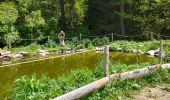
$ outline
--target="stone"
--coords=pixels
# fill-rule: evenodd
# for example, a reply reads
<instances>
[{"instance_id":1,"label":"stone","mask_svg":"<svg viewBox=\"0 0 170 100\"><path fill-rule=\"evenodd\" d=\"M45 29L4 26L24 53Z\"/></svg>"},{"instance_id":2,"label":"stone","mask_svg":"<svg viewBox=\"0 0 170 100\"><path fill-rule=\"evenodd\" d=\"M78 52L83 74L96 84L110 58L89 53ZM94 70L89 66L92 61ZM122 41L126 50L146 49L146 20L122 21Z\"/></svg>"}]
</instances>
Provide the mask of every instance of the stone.
<instances>
[{"instance_id":1,"label":"stone","mask_svg":"<svg viewBox=\"0 0 170 100\"><path fill-rule=\"evenodd\" d=\"M117 48L117 50L122 52L123 50L123 48Z\"/></svg>"},{"instance_id":2,"label":"stone","mask_svg":"<svg viewBox=\"0 0 170 100\"><path fill-rule=\"evenodd\" d=\"M1 51L0 54L1 56L5 56L11 54L11 51Z\"/></svg>"},{"instance_id":3,"label":"stone","mask_svg":"<svg viewBox=\"0 0 170 100\"><path fill-rule=\"evenodd\" d=\"M119 50L115 47L109 47L109 51L117 51Z\"/></svg>"},{"instance_id":4,"label":"stone","mask_svg":"<svg viewBox=\"0 0 170 100\"><path fill-rule=\"evenodd\" d=\"M40 56L45 56L49 54L50 53L46 50L38 50Z\"/></svg>"},{"instance_id":5,"label":"stone","mask_svg":"<svg viewBox=\"0 0 170 100\"><path fill-rule=\"evenodd\" d=\"M26 51L22 51L18 53L21 54L24 58L29 56L29 53L25 52Z\"/></svg>"},{"instance_id":6,"label":"stone","mask_svg":"<svg viewBox=\"0 0 170 100\"><path fill-rule=\"evenodd\" d=\"M155 55L155 50L151 50L146 52L148 53L146 54L153 56Z\"/></svg>"},{"instance_id":7,"label":"stone","mask_svg":"<svg viewBox=\"0 0 170 100\"><path fill-rule=\"evenodd\" d=\"M134 49L132 49L133 54L134 53L138 53L138 50Z\"/></svg>"},{"instance_id":8,"label":"stone","mask_svg":"<svg viewBox=\"0 0 170 100\"><path fill-rule=\"evenodd\" d=\"M73 52L69 51L65 51L66 54L71 54Z\"/></svg>"},{"instance_id":9,"label":"stone","mask_svg":"<svg viewBox=\"0 0 170 100\"><path fill-rule=\"evenodd\" d=\"M11 59L11 57L5 56L0 56L0 61L10 61Z\"/></svg>"},{"instance_id":10,"label":"stone","mask_svg":"<svg viewBox=\"0 0 170 100\"><path fill-rule=\"evenodd\" d=\"M11 58L20 59L24 57L20 54L11 54Z\"/></svg>"},{"instance_id":11,"label":"stone","mask_svg":"<svg viewBox=\"0 0 170 100\"><path fill-rule=\"evenodd\" d=\"M96 51L104 51L104 47L96 47Z\"/></svg>"}]
</instances>

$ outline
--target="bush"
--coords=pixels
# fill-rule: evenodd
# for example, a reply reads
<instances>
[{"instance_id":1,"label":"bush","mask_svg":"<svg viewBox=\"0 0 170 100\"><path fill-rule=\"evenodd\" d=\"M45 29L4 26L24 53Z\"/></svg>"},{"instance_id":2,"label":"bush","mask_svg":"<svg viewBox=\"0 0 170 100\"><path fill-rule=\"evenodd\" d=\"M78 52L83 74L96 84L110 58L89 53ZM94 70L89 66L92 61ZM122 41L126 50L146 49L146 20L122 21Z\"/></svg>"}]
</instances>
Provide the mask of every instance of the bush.
<instances>
[{"instance_id":1,"label":"bush","mask_svg":"<svg viewBox=\"0 0 170 100\"><path fill-rule=\"evenodd\" d=\"M58 46L55 41L51 40L49 40L45 45L46 47L51 48L56 48Z\"/></svg>"},{"instance_id":2,"label":"bush","mask_svg":"<svg viewBox=\"0 0 170 100\"><path fill-rule=\"evenodd\" d=\"M44 99L56 96L58 92L59 95L59 89L58 85L57 85L55 80L50 79L45 76L44 76L39 79L34 75L30 76L32 77L24 76L20 78L15 81L15 85L16 85L14 89L13 90L12 97L10 97L14 100L31 100Z\"/></svg>"},{"instance_id":3,"label":"bush","mask_svg":"<svg viewBox=\"0 0 170 100\"><path fill-rule=\"evenodd\" d=\"M102 38L97 38L93 39L92 44L93 42L94 46L101 46L105 45L109 43L109 38L108 37L104 37Z\"/></svg>"},{"instance_id":4,"label":"bush","mask_svg":"<svg viewBox=\"0 0 170 100\"><path fill-rule=\"evenodd\" d=\"M97 63L96 68L93 72L87 69L78 69L74 71L73 70L69 73L59 77L58 79L49 79L48 77L44 76L38 78L34 75L30 76L24 76L20 78L15 81L15 86L12 91L12 95L11 98L15 100L21 99L24 100L46 99L54 98L55 97L66 93L78 88L103 77L103 60L100 60L98 64ZM87 99L89 100L96 99L98 100L109 99L113 97L118 99L123 96L128 97L133 93L138 91L141 87L152 85L153 86L157 84L170 83L170 70L160 70L162 71L152 73L142 78L137 79L133 80L128 80L122 81L116 80L111 83L107 85L103 88L99 90L84 98L82 99ZM109 67L110 69L110 73L119 73L131 70L138 68L141 68L149 64L122 65L118 64L114 65L114 67L111 63Z\"/></svg>"},{"instance_id":5,"label":"bush","mask_svg":"<svg viewBox=\"0 0 170 100\"><path fill-rule=\"evenodd\" d=\"M87 69L81 70L82 69L78 69L62 76L55 80L53 79L49 79L49 78L45 76L40 76L42 77L38 78L34 75L30 76L24 76L20 78L15 81L15 86L12 91L12 96L10 97L14 100L35 100L39 99L38 100L54 98L56 96L62 95L63 94L80 87L89 83L95 80L94 76L92 72L93 71L91 71Z\"/></svg>"},{"instance_id":6,"label":"bush","mask_svg":"<svg viewBox=\"0 0 170 100\"><path fill-rule=\"evenodd\" d=\"M166 55L163 59L164 62L166 63L170 63L170 53L166 54Z\"/></svg>"},{"instance_id":7,"label":"bush","mask_svg":"<svg viewBox=\"0 0 170 100\"><path fill-rule=\"evenodd\" d=\"M39 51L37 50L41 48L41 46L36 44L37 43L32 43L32 44L25 46L18 47L16 48L12 48L12 52L16 52L23 51L31 53L37 53Z\"/></svg>"}]
</instances>

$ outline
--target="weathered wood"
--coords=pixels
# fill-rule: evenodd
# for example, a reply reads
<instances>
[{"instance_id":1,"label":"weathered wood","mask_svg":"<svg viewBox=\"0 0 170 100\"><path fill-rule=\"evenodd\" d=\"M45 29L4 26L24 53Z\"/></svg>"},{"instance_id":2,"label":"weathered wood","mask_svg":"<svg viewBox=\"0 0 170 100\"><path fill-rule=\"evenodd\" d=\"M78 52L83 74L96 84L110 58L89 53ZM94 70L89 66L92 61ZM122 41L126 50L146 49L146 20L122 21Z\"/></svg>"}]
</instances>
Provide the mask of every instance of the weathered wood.
<instances>
[{"instance_id":1,"label":"weathered wood","mask_svg":"<svg viewBox=\"0 0 170 100\"><path fill-rule=\"evenodd\" d=\"M48 43L50 40L50 36L48 36Z\"/></svg>"},{"instance_id":2,"label":"weathered wood","mask_svg":"<svg viewBox=\"0 0 170 100\"><path fill-rule=\"evenodd\" d=\"M170 69L170 64L163 64L161 65L155 65L147 67L141 69L137 69L132 71L126 72L119 74L119 73L111 75L110 74L110 79L109 77L105 77L101 79L96 81L84 86L70 92L58 97L52 100L73 100L78 99L89 94L90 93L99 89L106 85L110 80L119 79L123 81L123 80L128 79L133 79L141 77L151 73L152 72L159 70L162 68L163 69Z\"/></svg>"},{"instance_id":3,"label":"weathered wood","mask_svg":"<svg viewBox=\"0 0 170 100\"><path fill-rule=\"evenodd\" d=\"M160 63L162 63L163 53L163 41L164 40L160 39L160 43L159 54L159 59Z\"/></svg>"},{"instance_id":4,"label":"weathered wood","mask_svg":"<svg viewBox=\"0 0 170 100\"><path fill-rule=\"evenodd\" d=\"M110 46L106 45L104 51L104 77L109 76L109 47Z\"/></svg>"},{"instance_id":5,"label":"weathered wood","mask_svg":"<svg viewBox=\"0 0 170 100\"><path fill-rule=\"evenodd\" d=\"M111 40L113 43L113 32L111 35Z\"/></svg>"},{"instance_id":6,"label":"weathered wood","mask_svg":"<svg viewBox=\"0 0 170 100\"><path fill-rule=\"evenodd\" d=\"M151 33L151 41L153 41L154 40L152 31Z\"/></svg>"},{"instance_id":7,"label":"weathered wood","mask_svg":"<svg viewBox=\"0 0 170 100\"><path fill-rule=\"evenodd\" d=\"M82 40L82 34L80 34L80 43Z\"/></svg>"}]
</instances>

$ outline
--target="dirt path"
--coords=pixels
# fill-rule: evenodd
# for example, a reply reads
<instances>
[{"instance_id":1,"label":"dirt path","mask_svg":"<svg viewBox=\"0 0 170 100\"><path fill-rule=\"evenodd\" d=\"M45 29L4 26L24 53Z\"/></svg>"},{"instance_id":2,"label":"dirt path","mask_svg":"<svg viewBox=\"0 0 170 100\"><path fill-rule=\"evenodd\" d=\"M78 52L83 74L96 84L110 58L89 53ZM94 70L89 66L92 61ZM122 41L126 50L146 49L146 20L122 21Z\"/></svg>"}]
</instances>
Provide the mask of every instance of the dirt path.
<instances>
[{"instance_id":1,"label":"dirt path","mask_svg":"<svg viewBox=\"0 0 170 100\"><path fill-rule=\"evenodd\" d=\"M138 95L133 96L133 100L170 100L170 84L168 85L159 86L152 88L147 87L143 89L142 89Z\"/></svg>"}]
</instances>

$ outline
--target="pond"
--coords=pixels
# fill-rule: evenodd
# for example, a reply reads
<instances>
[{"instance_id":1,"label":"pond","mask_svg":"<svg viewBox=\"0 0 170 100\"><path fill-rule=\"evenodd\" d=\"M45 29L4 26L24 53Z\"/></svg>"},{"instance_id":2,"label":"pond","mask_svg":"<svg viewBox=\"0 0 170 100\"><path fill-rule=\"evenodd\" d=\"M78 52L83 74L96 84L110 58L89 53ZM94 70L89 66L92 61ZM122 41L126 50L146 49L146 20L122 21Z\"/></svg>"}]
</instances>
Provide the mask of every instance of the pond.
<instances>
[{"instance_id":1,"label":"pond","mask_svg":"<svg viewBox=\"0 0 170 100\"><path fill-rule=\"evenodd\" d=\"M22 64L18 65L14 65L6 67L0 67L0 97L3 97L10 93L9 92L10 89L14 83L14 80L22 76L27 75L31 75L34 73L39 76L44 74L51 78L56 78L64 73L66 73L72 70L79 68L85 68L94 69L100 58L103 58L103 52L100 52L92 51L90 52L74 54L69 56L65 56L51 59L45 60L29 63ZM110 52L110 60L113 64L116 63L133 64L138 63L149 62L153 63L156 59L152 57L149 57L145 55L137 55L129 53L117 52Z\"/></svg>"}]
</instances>

